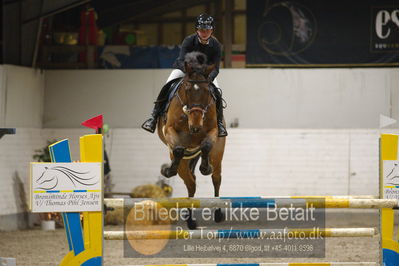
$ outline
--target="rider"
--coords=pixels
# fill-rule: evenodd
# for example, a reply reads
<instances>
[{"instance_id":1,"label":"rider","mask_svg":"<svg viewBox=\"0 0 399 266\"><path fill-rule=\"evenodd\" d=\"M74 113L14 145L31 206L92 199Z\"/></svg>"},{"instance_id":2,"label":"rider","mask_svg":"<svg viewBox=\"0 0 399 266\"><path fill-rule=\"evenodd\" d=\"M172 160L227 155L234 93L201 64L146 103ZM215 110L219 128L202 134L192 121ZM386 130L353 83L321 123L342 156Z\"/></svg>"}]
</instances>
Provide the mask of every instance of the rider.
<instances>
[{"instance_id":1,"label":"rider","mask_svg":"<svg viewBox=\"0 0 399 266\"><path fill-rule=\"evenodd\" d=\"M156 100L155 105L150 118L143 123L142 128L152 133L156 132L155 131L158 117L162 112L168 97L169 89L173 81L184 76L184 63L185 55L190 52L196 51L204 53L207 57L207 62L209 65L214 64L215 66L214 70L208 75L208 80L213 83L216 87L214 91L216 98L218 136L223 137L227 136L227 131L223 123L223 103L220 90L216 78L219 72L219 68L221 56L221 45L218 41L212 34L214 29L215 29L213 17L207 14L202 14L197 17L196 26L196 33L192 34L185 38L182 44L180 53L174 64L175 68L170 75Z\"/></svg>"}]
</instances>

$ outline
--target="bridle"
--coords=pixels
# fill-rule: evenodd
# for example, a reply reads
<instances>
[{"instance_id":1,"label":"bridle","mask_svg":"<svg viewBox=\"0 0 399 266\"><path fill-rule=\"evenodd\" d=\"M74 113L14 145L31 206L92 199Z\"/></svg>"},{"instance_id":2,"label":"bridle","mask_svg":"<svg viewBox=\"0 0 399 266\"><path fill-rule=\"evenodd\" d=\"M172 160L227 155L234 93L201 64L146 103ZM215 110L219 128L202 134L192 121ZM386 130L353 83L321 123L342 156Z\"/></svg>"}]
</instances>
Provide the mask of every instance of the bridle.
<instances>
[{"instance_id":1,"label":"bridle","mask_svg":"<svg viewBox=\"0 0 399 266\"><path fill-rule=\"evenodd\" d=\"M212 104L212 94L211 97L209 98L211 98L206 106L205 106L201 104L194 104L191 106L186 105L188 104L184 104L184 103L179 95L179 90L177 90L176 95L180 102L180 103L182 106L183 113L187 116L192 113L195 112L200 112L202 113L202 117L204 120L205 115ZM209 83L209 81L205 80L190 80L192 79L186 81L190 82L188 83L194 84L194 89L196 85L197 87L198 85L196 84L203 83ZM211 93L208 87L209 94L210 93L211 94Z\"/></svg>"}]
</instances>

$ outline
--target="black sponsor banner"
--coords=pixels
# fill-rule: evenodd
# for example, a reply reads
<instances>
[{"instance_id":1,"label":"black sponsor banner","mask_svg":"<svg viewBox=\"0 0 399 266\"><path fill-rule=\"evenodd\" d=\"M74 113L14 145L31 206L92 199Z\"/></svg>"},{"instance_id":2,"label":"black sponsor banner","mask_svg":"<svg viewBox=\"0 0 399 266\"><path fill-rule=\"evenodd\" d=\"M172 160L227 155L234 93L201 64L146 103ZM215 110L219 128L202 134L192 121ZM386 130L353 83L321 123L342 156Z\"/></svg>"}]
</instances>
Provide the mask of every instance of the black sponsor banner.
<instances>
[{"instance_id":1,"label":"black sponsor banner","mask_svg":"<svg viewBox=\"0 0 399 266\"><path fill-rule=\"evenodd\" d=\"M399 0L337 0L333 1L319 0L247 0L247 51L246 60L247 66L305 67L342 66L399 66Z\"/></svg>"}]
</instances>

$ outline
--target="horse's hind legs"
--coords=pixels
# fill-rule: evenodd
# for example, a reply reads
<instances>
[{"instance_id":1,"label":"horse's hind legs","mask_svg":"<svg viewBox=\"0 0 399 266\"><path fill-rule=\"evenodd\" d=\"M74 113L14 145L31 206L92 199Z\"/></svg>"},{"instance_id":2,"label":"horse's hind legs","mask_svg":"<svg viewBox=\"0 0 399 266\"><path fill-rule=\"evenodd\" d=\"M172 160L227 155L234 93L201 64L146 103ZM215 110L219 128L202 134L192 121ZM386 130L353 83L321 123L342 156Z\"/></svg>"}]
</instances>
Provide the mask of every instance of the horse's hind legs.
<instances>
[{"instance_id":1,"label":"horse's hind legs","mask_svg":"<svg viewBox=\"0 0 399 266\"><path fill-rule=\"evenodd\" d=\"M213 146L212 142L208 139L205 139L201 144L201 163L199 168L201 173L204 175L208 175L212 174L213 170L213 168L209 161L209 155L211 150Z\"/></svg>"},{"instance_id":2,"label":"horse's hind legs","mask_svg":"<svg viewBox=\"0 0 399 266\"><path fill-rule=\"evenodd\" d=\"M219 197L219 191L221 183L221 163L218 163L215 167L215 169L212 175L212 180L214 188L214 195L215 197ZM225 216L222 211L221 208L217 208L215 211L214 215L214 219L216 223L217 223L221 222L225 220Z\"/></svg>"},{"instance_id":3,"label":"horse's hind legs","mask_svg":"<svg viewBox=\"0 0 399 266\"><path fill-rule=\"evenodd\" d=\"M196 178L193 172L191 172L190 166L189 164L190 160L183 160L179 166L178 171L179 175L183 180L186 186L188 193L188 197L194 197L196 190ZM197 228L197 224L195 218L193 218L193 212L191 208L187 208L187 212L185 214L185 219L187 223L188 229L193 230Z\"/></svg>"},{"instance_id":4,"label":"horse's hind legs","mask_svg":"<svg viewBox=\"0 0 399 266\"><path fill-rule=\"evenodd\" d=\"M161 167L161 174L166 177L168 178L173 176L177 174L179 164L184 155L184 152L185 148L181 146L176 146L173 150L173 158L171 164L163 164Z\"/></svg>"},{"instance_id":5,"label":"horse's hind legs","mask_svg":"<svg viewBox=\"0 0 399 266\"><path fill-rule=\"evenodd\" d=\"M188 212L184 214L187 223L187 227L191 230L193 230L197 229L197 226L196 219L193 218L193 210L191 208L187 208L186 211Z\"/></svg>"},{"instance_id":6,"label":"horse's hind legs","mask_svg":"<svg viewBox=\"0 0 399 266\"><path fill-rule=\"evenodd\" d=\"M189 168L187 168L188 176L190 178L185 179L184 182L186 186L188 191L188 195L190 198L195 196L194 195L196 190L196 182L195 178L196 178L194 174L190 172ZM187 225L190 230L193 230L197 228L196 218L193 218L193 212L191 208L188 208L188 216L186 217L187 221Z\"/></svg>"}]
</instances>

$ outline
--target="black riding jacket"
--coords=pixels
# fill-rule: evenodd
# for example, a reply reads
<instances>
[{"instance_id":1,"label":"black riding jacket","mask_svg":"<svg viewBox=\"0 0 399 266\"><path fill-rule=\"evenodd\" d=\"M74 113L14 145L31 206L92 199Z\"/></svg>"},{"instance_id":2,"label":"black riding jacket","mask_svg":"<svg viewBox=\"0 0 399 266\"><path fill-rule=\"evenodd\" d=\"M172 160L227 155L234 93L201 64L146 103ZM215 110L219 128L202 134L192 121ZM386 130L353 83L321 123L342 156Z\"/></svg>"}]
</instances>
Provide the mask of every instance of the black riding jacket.
<instances>
[{"instance_id":1,"label":"black riding jacket","mask_svg":"<svg viewBox=\"0 0 399 266\"><path fill-rule=\"evenodd\" d=\"M215 64L214 70L209 74L209 78L213 81L219 73L219 68L221 57L221 45L215 37L211 36L209 40L208 44L201 44L196 33L185 38L182 43L180 53L174 64L174 67L179 69L184 72L184 60L187 53L195 51L204 53L207 57L207 64L212 65L210 64Z\"/></svg>"}]
</instances>

